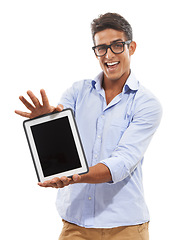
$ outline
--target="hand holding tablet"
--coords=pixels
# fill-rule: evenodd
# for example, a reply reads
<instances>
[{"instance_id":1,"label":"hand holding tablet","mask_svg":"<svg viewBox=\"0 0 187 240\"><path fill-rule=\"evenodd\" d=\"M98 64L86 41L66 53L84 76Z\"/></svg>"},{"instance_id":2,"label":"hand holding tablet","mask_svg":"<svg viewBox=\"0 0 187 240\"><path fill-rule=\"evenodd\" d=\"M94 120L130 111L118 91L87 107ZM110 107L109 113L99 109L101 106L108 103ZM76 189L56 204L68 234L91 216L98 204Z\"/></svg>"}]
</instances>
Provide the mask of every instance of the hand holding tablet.
<instances>
[{"instance_id":1,"label":"hand holding tablet","mask_svg":"<svg viewBox=\"0 0 187 240\"><path fill-rule=\"evenodd\" d=\"M82 178L83 177L77 174L75 174L71 177L73 178L69 178L64 176L60 178L56 178L58 177L51 179L53 180L48 180L42 183L40 181L38 184L39 186L44 187L61 188L62 188L69 185L69 184L78 183L81 181Z\"/></svg>"}]
</instances>

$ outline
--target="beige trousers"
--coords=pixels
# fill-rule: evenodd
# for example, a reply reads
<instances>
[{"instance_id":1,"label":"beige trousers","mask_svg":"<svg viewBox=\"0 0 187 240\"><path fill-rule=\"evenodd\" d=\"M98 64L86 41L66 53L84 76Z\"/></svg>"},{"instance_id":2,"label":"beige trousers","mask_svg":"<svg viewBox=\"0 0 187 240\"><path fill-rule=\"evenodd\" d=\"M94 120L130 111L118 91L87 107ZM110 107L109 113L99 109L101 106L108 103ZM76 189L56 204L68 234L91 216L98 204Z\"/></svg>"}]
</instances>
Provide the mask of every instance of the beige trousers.
<instances>
[{"instance_id":1,"label":"beige trousers","mask_svg":"<svg viewBox=\"0 0 187 240\"><path fill-rule=\"evenodd\" d=\"M64 225L62 231L60 235L59 240L149 240L149 234L148 227L149 223L139 224L141 225L129 226L119 227L108 229L91 228L87 228L81 227L63 220Z\"/></svg>"}]
</instances>

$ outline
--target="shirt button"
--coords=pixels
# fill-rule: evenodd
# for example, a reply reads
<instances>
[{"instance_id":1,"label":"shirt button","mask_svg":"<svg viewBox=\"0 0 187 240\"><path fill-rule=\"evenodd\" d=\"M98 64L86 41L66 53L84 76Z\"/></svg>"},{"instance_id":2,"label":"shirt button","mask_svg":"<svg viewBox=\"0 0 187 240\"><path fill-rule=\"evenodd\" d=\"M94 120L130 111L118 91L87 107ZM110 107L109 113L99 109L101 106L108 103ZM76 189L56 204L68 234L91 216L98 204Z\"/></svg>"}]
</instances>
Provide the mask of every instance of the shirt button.
<instances>
[{"instance_id":1,"label":"shirt button","mask_svg":"<svg viewBox=\"0 0 187 240\"><path fill-rule=\"evenodd\" d=\"M87 199L91 200L93 198L90 197Z\"/></svg>"},{"instance_id":2,"label":"shirt button","mask_svg":"<svg viewBox=\"0 0 187 240\"><path fill-rule=\"evenodd\" d=\"M94 156L96 159L98 157L96 153Z\"/></svg>"},{"instance_id":3,"label":"shirt button","mask_svg":"<svg viewBox=\"0 0 187 240\"><path fill-rule=\"evenodd\" d=\"M98 136L99 140L101 137L99 134Z\"/></svg>"}]
</instances>

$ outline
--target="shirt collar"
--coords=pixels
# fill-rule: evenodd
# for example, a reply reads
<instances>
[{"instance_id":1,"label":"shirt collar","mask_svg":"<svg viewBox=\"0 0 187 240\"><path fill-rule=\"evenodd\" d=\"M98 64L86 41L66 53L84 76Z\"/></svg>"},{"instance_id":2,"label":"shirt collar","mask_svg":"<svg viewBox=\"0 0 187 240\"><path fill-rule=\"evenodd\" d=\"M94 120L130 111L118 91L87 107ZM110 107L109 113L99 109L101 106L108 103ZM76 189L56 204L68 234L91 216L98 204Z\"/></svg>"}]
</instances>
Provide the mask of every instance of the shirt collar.
<instances>
[{"instance_id":1,"label":"shirt collar","mask_svg":"<svg viewBox=\"0 0 187 240\"><path fill-rule=\"evenodd\" d=\"M130 89L134 91L137 91L139 87L139 82L136 78L134 74L131 72L123 88L123 92L125 93L126 92ZM96 90L100 90L102 89L102 85L103 77L104 73L102 72L99 74L98 74L92 82L92 87L96 89Z\"/></svg>"},{"instance_id":2,"label":"shirt collar","mask_svg":"<svg viewBox=\"0 0 187 240\"><path fill-rule=\"evenodd\" d=\"M99 74L98 74L92 82L93 89L94 88L97 90L101 90L102 88L102 84L104 73L102 72Z\"/></svg>"},{"instance_id":3,"label":"shirt collar","mask_svg":"<svg viewBox=\"0 0 187 240\"><path fill-rule=\"evenodd\" d=\"M127 80L123 89L123 91L124 93L130 89L134 91L137 91L139 87L139 82L136 78L134 74L131 72Z\"/></svg>"}]
</instances>

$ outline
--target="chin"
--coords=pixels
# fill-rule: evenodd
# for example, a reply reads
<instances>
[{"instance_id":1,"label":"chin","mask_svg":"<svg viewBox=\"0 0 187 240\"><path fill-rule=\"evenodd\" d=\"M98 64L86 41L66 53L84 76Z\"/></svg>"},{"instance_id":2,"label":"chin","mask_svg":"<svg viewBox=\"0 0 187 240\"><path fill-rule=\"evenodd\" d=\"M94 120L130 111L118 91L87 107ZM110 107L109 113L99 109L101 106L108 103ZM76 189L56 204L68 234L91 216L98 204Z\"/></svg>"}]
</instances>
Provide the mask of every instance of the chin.
<instances>
[{"instance_id":1,"label":"chin","mask_svg":"<svg viewBox=\"0 0 187 240\"><path fill-rule=\"evenodd\" d=\"M122 76L121 75L113 74L105 74L106 78L110 81L118 81Z\"/></svg>"}]
</instances>

